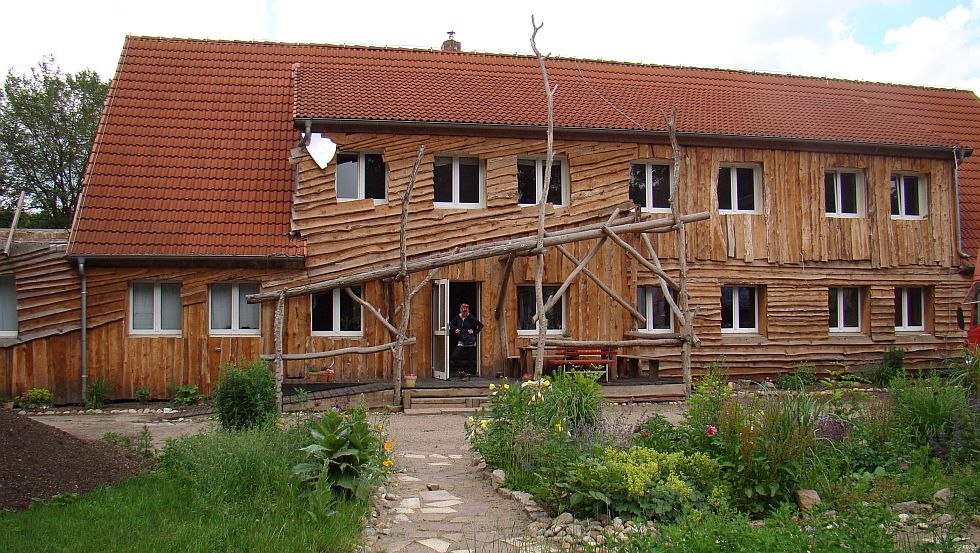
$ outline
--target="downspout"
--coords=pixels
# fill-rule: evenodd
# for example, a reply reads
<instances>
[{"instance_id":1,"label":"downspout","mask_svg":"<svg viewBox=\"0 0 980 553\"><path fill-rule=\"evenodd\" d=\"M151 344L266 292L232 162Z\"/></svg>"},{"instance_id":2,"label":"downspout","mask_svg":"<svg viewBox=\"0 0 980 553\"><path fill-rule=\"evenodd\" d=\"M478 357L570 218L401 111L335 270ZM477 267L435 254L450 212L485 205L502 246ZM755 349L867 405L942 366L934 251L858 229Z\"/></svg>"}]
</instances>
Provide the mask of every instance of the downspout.
<instances>
[{"instance_id":1,"label":"downspout","mask_svg":"<svg viewBox=\"0 0 980 553\"><path fill-rule=\"evenodd\" d=\"M310 139L312 132L312 119L306 119L305 124L305 130L299 142L296 146L297 148L309 145Z\"/></svg>"},{"instance_id":2,"label":"downspout","mask_svg":"<svg viewBox=\"0 0 980 553\"><path fill-rule=\"evenodd\" d=\"M973 151L971 148L966 148L957 146L953 148L954 168L954 188L956 227L956 242L958 255L962 258L968 258L973 257L963 249L962 236L962 228L960 206L959 166L963 159L972 155Z\"/></svg>"},{"instance_id":3,"label":"downspout","mask_svg":"<svg viewBox=\"0 0 980 553\"><path fill-rule=\"evenodd\" d=\"M83 256L78 259L78 266L80 274L81 283L81 311L80 320L81 344L80 348L81 352L80 356L81 376L81 395L83 404L87 401L87 296L87 276L85 272L85 260Z\"/></svg>"}]
</instances>

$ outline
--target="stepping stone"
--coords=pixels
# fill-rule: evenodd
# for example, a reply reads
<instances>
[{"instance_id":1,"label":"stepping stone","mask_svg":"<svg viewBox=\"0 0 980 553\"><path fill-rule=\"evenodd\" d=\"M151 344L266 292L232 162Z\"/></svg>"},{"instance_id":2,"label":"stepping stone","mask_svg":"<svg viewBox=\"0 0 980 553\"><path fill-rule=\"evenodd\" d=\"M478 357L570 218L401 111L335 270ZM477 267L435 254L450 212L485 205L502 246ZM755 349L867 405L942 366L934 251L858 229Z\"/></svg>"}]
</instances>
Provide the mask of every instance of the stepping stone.
<instances>
[{"instance_id":1,"label":"stepping stone","mask_svg":"<svg viewBox=\"0 0 980 553\"><path fill-rule=\"evenodd\" d=\"M455 496L444 490L435 490L433 491L421 491L419 494L421 500L427 503L431 502L451 500L460 500L460 498Z\"/></svg>"},{"instance_id":2,"label":"stepping stone","mask_svg":"<svg viewBox=\"0 0 980 553\"><path fill-rule=\"evenodd\" d=\"M447 462L431 462L433 463L428 463L428 465L433 466L451 466L451 463Z\"/></svg>"},{"instance_id":3,"label":"stepping stone","mask_svg":"<svg viewBox=\"0 0 980 553\"><path fill-rule=\"evenodd\" d=\"M473 552L469 549L461 549L459 550L454 550L449 553L471 553Z\"/></svg>"},{"instance_id":4,"label":"stepping stone","mask_svg":"<svg viewBox=\"0 0 980 553\"><path fill-rule=\"evenodd\" d=\"M410 522L410 518L404 514L398 514L393 517L393 523L398 524L406 522Z\"/></svg>"},{"instance_id":5,"label":"stepping stone","mask_svg":"<svg viewBox=\"0 0 980 553\"><path fill-rule=\"evenodd\" d=\"M406 453L408 454L403 454L403 457L411 459L425 459L426 457L425 455L417 454L410 454Z\"/></svg>"},{"instance_id":6,"label":"stepping stone","mask_svg":"<svg viewBox=\"0 0 980 553\"><path fill-rule=\"evenodd\" d=\"M403 515L414 514L416 511L416 509L411 508L396 507L395 512L399 514L405 514Z\"/></svg>"},{"instance_id":7,"label":"stepping stone","mask_svg":"<svg viewBox=\"0 0 980 553\"><path fill-rule=\"evenodd\" d=\"M419 480L421 479L410 476L404 475L399 475L398 478L401 482L416 482L421 481Z\"/></svg>"},{"instance_id":8,"label":"stepping stone","mask_svg":"<svg viewBox=\"0 0 980 553\"><path fill-rule=\"evenodd\" d=\"M450 507L423 507L420 511L424 514L454 514L458 512Z\"/></svg>"},{"instance_id":9,"label":"stepping stone","mask_svg":"<svg viewBox=\"0 0 980 553\"><path fill-rule=\"evenodd\" d=\"M421 500L416 497L411 498L407 498L400 501L399 507L403 508L416 509L421 508Z\"/></svg>"},{"instance_id":10,"label":"stepping stone","mask_svg":"<svg viewBox=\"0 0 980 553\"><path fill-rule=\"evenodd\" d=\"M418 540L418 543L431 549L439 553L447 553L452 543L436 538L429 538L422 540Z\"/></svg>"},{"instance_id":11,"label":"stepping stone","mask_svg":"<svg viewBox=\"0 0 980 553\"><path fill-rule=\"evenodd\" d=\"M452 454L448 456L451 459L462 459L464 455Z\"/></svg>"},{"instance_id":12,"label":"stepping stone","mask_svg":"<svg viewBox=\"0 0 980 553\"><path fill-rule=\"evenodd\" d=\"M455 500L448 500L440 501L429 503L427 503L426 507L453 507L457 505L463 504L463 501L453 499Z\"/></svg>"},{"instance_id":13,"label":"stepping stone","mask_svg":"<svg viewBox=\"0 0 980 553\"><path fill-rule=\"evenodd\" d=\"M447 457L444 455L436 453L432 453L434 454L429 454L429 457L432 458L442 459L446 459Z\"/></svg>"}]
</instances>

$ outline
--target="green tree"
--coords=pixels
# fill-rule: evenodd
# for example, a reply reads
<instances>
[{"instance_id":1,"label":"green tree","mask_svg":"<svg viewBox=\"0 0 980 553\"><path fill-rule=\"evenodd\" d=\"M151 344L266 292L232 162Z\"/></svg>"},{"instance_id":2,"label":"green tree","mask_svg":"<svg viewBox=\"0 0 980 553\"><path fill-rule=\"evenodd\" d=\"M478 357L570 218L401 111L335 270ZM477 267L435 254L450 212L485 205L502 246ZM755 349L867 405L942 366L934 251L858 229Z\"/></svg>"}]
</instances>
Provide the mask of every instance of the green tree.
<instances>
[{"instance_id":1,"label":"green tree","mask_svg":"<svg viewBox=\"0 0 980 553\"><path fill-rule=\"evenodd\" d=\"M9 225L10 215L21 191L26 192L26 207L32 211L29 216L22 218L19 225L64 228L70 226L79 193L86 164L108 88L94 71L84 70L72 75L62 73L51 57L45 57L26 76L8 72L0 97L0 224L4 218Z\"/></svg>"}]
</instances>

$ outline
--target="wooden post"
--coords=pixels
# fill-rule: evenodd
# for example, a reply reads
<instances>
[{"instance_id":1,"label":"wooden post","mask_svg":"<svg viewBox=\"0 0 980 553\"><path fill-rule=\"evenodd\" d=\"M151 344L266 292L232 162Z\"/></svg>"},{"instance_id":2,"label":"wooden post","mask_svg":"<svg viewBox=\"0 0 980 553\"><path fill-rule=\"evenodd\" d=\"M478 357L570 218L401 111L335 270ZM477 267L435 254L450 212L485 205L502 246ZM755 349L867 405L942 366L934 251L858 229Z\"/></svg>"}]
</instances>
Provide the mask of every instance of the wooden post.
<instances>
[{"instance_id":1,"label":"wooden post","mask_svg":"<svg viewBox=\"0 0 980 553\"><path fill-rule=\"evenodd\" d=\"M285 300L285 290L281 290L276 304L274 320L274 338L275 354L274 361L276 397L277 412L282 413L283 397L282 387L284 378L283 341L284 312Z\"/></svg>"},{"instance_id":2,"label":"wooden post","mask_svg":"<svg viewBox=\"0 0 980 553\"><path fill-rule=\"evenodd\" d=\"M507 257L502 276L501 286L494 312L495 325L497 330L498 346L501 356L504 370L506 369L509 357L509 339L506 316L506 301L509 288L509 283L515 259L515 255L512 254Z\"/></svg>"},{"instance_id":3,"label":"wooden post","mask_svg":"<svg viewBox=\"0 0 980 553\"><path fill-rule=\"evenodd\" d=\"M692 385L691 364L691 351L692 343L695 339L693 328L693 315L690 310L687 283L688 272L686 256L686 238L685 225L678 219L680 212L679 174L681 166L681 153L676 134L676 121L677 111L675 107L667 120L667 126L673 153L673 166L670 183L670 207L674 219L678 221L677 230L677 248L679 268L679 308L684 314L682 334L685 336L682 345L682 370L686 393L689 397Z\"/></svg>"},{"instance_id":4,"label":"wooden post","mask_svg":"<svg viewBox=\"0 0 980 553\"><path fill-rule=\"evenodd\" d=\"M401 207L400 236L400 259L398 277L402 284L403 302L403 307L401 315L401 323L398 328L395 342L393 370L394 400L397 405L401 403L401 379L404 367L404 347L406 343L406 334L410 317L410 308L411 296L407 257L407 228L410 196L426 149L423 144L419 149L408 184L402 198Z\"/></svg>"}]
</instances>

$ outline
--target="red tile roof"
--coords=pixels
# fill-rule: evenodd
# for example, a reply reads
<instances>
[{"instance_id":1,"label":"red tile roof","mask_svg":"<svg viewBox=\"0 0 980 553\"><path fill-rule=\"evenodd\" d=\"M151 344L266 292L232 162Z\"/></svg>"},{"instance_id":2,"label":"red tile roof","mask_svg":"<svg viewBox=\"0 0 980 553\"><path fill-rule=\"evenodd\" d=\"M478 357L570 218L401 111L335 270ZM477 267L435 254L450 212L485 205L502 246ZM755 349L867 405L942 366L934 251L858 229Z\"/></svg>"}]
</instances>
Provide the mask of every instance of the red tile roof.
<instances>
[{"instance_id":1,"label":"red tile roof","mask_svg":"<svg viewBox=\"0 0 980 553\"><path fill-rule=\"evenodd\" d=\"M545 125L544 95L536 59L526 56L379 48L128 37L96 143L69 250L69 254L234 255L302 255L302 243L288 239L292 177L286 154L298 139L293 118L526 126ZM683 133L939 148L980 145L980 99L966 91L734 71L641 65L555 58L548 61L549 76L557 86L555 113L558 127L663 132L662 110L678 107L678 130ZM964 235L971 253L980 245L980 151L962 165Z\"/></svg>"}]
</instances>

